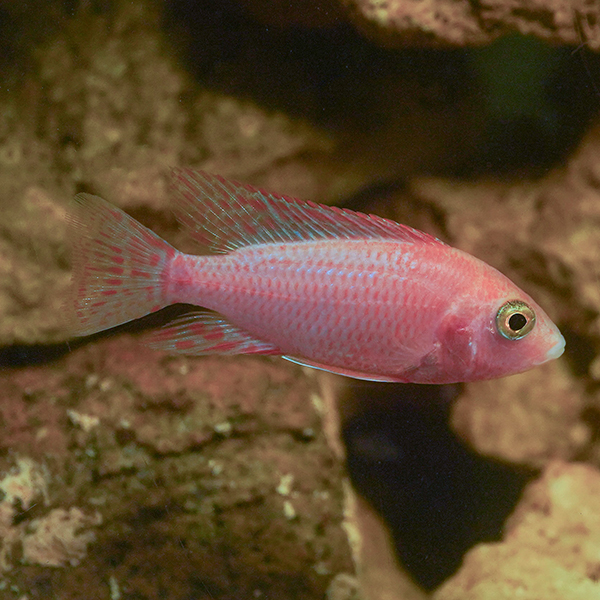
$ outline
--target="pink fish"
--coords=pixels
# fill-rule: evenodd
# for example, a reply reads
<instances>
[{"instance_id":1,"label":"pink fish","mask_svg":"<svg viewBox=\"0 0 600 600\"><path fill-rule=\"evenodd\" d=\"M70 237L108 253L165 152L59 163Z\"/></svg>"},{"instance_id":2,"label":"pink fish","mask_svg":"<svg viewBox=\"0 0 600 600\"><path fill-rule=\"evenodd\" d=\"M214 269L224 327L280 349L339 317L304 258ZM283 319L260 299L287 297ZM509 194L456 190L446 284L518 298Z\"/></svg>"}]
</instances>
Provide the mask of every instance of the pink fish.
<instances>
[{"instance_id":1,"label":"pink fish","mask_svg":"<svg viewBox=\"0 0 600 600\"><path fill-rule=\"evenodd\" d=\"M216 251L211 255L191 255L180 252L119 209L92 195L78 194L74 226L75 335L86 335L118 325L175 303L187 303L203 307L153 334L151 345L172 352L198 355L214 353L280 355L294 362L360 379L437 384L488 379L521 372L562 355L565 339L544 311L527 295L502 274L481 261L425 233L379 217L279 196L198 171L177 168L173 173L173 190L181 223L199 243Z\"/></svg>"}]
</instances>

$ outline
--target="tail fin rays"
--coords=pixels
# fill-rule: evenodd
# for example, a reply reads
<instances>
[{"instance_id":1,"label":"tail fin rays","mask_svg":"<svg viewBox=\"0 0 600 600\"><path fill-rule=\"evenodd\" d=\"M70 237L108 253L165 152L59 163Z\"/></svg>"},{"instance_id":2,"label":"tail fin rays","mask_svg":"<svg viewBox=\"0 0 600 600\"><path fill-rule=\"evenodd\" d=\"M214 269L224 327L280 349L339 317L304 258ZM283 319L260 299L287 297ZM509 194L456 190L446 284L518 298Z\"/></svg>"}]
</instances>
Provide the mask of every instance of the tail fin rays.
<instances>
[{"instance_id":1,"label":"tail fin rays","mask_svg":"<svg viewBox=\"0 0 600 600\"><path fill-rule=\"evenodd\" d=\"M119 209L100 198L89 194L78 194L75 199L76 208L70 219L70 234L73 253L73 293L72 306L74 310L73 335L88 335L136 319L165 306L162 278L165 268L177 251L161 238Z\"/></svg>"}]
</instances>

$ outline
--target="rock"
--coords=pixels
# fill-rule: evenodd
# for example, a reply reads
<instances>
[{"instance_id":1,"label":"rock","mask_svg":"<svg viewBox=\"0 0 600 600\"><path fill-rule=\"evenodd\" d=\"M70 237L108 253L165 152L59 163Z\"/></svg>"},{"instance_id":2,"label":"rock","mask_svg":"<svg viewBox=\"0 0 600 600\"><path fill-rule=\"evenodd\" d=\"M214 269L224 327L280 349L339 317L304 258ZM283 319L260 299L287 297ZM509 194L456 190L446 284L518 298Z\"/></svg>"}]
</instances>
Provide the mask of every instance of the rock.
<instances>
[{"instance_id":1,"label":"rock","mask_svg":"<svg viewBox=\"0 0 600 600\"><path fill-rule=\"evenodd\" d=\"M383 2L376 0L343 0L355 17L357 24L381 43L396 45L416 44L428 46L432 44L462 46L488 43L499 36L516 31L524 35L534 35L549 42L574 45L579 43L582 28L590 47L598 49L600 45L600 37L597 26L600 8L582 2L576 3L565 0L555 2L550 6L542 0L519 0L512 2L498 0L475 6L468 1L436 0L429 2L394 0ZM544 10L544 19L539 18L540 10Z\"/></svg>"},{"instance_id":2,"label":"rock","mask_svg":"<svg viewBox=\"0 0 600 600\"><path fill-rule=\"evenodd\" d=\"M592 433L590 428L580 417L586 403L584 390L571 376L564 361L556 361L527 373L489 382L479 382L468 385L453 407L452 424L456 431L482 454L496 457L509 462L539 468L554 459L570 460L580 454L590 444Z\"/></svg>"},{"instance_id":3,"label":"rock","mask_svg":"<svg viewBox=\"0 0 600 600\"><path fill-rule=\"evenodd\" d=\"M98 512L92 515L87 515L74 506L67 510L60 508L54 509L41 518L32 520L28 525L26 532L22 539L23 562L27 564L35 564L43 567L76 566L87 556L87 547L96 539L92 528L101 524L101 518Z\"/></svg>"},{"instance_id":4,"label":"rock","mask_svg":"<svg viewBox=\"0 0 600 600\"><path fill-rule=\"evenodd\" d=\"M109 576L116 578L113 586L150 599L200 597L208 589L212 598L252 597L258 591L266 596L322 600L328 588L339 599L346 579L335 576L354 577L354 567L344 526L345 478L341 462L325 440L318 406L322 405L314 377L279 359L239 357L232 359L172 357L141 347L140 340L126 335L81 347L53 364L1 373L3 435L0 486L0 568L3 582L32 596L59 594L74 597L103 597Z\"/></svg>"}]
</instances>

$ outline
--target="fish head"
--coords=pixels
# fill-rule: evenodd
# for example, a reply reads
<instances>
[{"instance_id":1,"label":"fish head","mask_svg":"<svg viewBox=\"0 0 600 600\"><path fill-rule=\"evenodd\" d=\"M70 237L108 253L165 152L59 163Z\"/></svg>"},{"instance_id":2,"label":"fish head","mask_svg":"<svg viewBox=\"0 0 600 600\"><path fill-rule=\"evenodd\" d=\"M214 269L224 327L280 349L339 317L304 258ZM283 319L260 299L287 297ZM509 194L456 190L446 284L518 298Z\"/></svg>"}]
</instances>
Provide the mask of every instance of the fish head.
<instances>
[{"instance_id":1,"label":"fish head","mask_svg":"<svg viewBox=\"0 0 600 600\"><path fill-rule=\"evenodd\" d=\"M501 284L480 286L453 304L438 330L436 363L442 377L447 381L464 382L497 378L522 372L560 356L564 352L565 341L559 330L543 309L524 292L498 272Z\"/></svg>"}]
</instances>

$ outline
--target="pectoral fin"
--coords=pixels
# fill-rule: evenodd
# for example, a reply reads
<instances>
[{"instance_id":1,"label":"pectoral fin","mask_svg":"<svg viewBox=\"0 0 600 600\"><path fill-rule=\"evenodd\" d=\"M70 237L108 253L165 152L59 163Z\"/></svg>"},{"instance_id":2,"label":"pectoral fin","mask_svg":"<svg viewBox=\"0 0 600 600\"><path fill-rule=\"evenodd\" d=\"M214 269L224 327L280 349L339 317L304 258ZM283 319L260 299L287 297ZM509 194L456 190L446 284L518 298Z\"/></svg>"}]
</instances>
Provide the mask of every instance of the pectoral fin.
<instances>
[{"instance_id":1,"label":"pectoral fin","mask_svg":"<svg viewBox=\"0 0 600 600\"><path fill-rule=\"evenodd\" d=\"M196 311L181 318L149 335L145 342L151 347L173 353L179 353L193 355L222 354L220 355L251 354L277 355L282 352L273 345L255 338L218 314L205 311Z\"/></svg>"}]
</instances>

